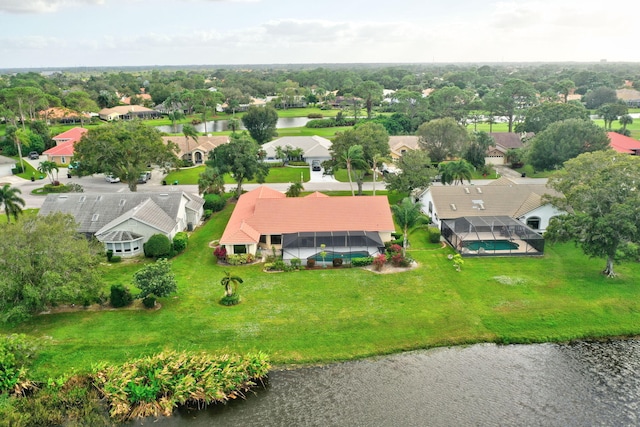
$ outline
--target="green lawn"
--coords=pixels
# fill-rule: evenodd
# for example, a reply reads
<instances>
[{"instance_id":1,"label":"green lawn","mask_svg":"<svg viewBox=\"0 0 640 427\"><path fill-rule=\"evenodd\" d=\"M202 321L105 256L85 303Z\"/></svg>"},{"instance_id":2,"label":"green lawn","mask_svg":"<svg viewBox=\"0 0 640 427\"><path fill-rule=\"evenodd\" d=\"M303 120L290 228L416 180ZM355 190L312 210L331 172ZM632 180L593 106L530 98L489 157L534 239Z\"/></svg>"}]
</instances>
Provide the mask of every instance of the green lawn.
<instances>
[{"instance_id":1,"label":"green lawn","mask_svg":"<svg viewBox=\"0 0 640 427\"><path fill-rule=\"evenodd\" d=\"M178 280L178 294L160 300L162 308L156 311L110 310L98 312L84 311L40 316L16 328L1 327L2 333L19 332L42 338L47 345L36 362L35 375L44 378L73 369L84 370L100 360L117 362L166 349L230 352L266 351L275 364L321 363L428 347L483 342L536 342L619 335L634 335L640 333L640 270L636 263L617 266L618 278L608 280L599 274L605 262L588 258L572 245L549 246L543 258L498 258L466 259L461 272L455 272L447 256L452 251L427 244L424 232L418 230L409 234L413 245L409 254L419 262L419 268L401 273L381 275L359 269L324 269L286 273L263 273L261 265L234 267L215 265L209 242L220 237L232 209L230 205L192 235L186 252L172 261ZM243 278L240 290L243 300L239 306L225 307L217 304L224 291L219 282L226 269ZM106 287L114 283L130 283L132 274L141 264L104 264L102 268Z\"/></svg>"},{"instance_id":2,"label":"green lawn","mask_svg":"<svg viewBox=\"0 0 640 427\"><path fill-rule=\"evenodd\" d=\"M309 181L310 177L310 172L308 167L275 167L269 169L269 174L266 178L266 183L278 183L299 182L302 174L303 182ZM187 168L170 172L164 179L169 185L176 181L180 184L189 185L197 185L199 176L204 170L206 166L197 166L199 167ZM224 178L226 184L234 184L237 182L227 173ZM245 183L258 183L255 179Z\"/></svg>"}]
</instances>

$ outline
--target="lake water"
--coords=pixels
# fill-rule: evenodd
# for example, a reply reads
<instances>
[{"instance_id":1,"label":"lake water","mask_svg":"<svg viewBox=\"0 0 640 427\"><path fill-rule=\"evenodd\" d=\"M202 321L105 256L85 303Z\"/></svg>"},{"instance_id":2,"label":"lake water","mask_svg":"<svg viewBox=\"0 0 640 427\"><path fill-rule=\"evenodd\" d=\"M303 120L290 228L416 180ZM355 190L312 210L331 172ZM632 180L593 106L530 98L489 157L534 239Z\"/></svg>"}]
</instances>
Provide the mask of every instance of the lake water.
<instances>
[{"instance_id":1,"label":"lake water","mask_svg":"<svg viewBox=\"0 0 640 427\"><path fill-rule=\"evenodd\" d=\"M303 127L311 119L304 117L291 117L289 118L279 118L275 128ZM216 121L208 121L206 127L208 132L219 132L228 130L228 120L218 120ZM162 126L156 126L156 129L166 133L181 133L183 125L179 124L174 127L170 125ZM202 133L205 132L205 127L204 123L202 123L194 126L198 132ZM245 129L240 119L240 129L243 130Z\"/></svg>"},{"instance_id":2,"label":"lake water","mask_svg":"<svg viewBox=\"0 0 640 427\"><path fill-rule=\"evenodd\" d=\"M249 394L247 399L211 407L203 411L182 410L170 418L147 420L137 425L176 426L379 426L589 426L595 425L618 426L640 425L640 340L501 346L487 344L420 351L324 366L272 372L267 386Z\"/></svg>"}]
</instances>

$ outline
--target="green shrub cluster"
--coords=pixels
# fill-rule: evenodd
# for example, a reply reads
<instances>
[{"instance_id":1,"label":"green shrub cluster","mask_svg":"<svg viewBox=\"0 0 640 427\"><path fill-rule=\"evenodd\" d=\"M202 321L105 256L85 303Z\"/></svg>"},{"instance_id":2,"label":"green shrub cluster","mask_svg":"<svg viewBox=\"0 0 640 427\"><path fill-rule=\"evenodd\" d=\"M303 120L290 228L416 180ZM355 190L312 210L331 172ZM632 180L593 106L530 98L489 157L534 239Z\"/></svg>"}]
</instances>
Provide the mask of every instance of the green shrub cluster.
<instances>
[{"instance_id":1,"label":"green shrub cluster","mask_svg":"<svg viewBox=\"0 0 640 427\"><path fill-rule=\"evenodd\" d=\"M439 243L441 235L440 230L436 227L429 227L428 229L429 239L430 243Z\"/></svg>"},{"instance_id":2,"label":"green shrub cluster","mask_svg":"<svg viewBox=\"0 0 640 427\"><path fill-rule=\"evenodd\" d=\"M210 210L213 212L218 212L224 209L227 201L223 196L216 194L206 194L204 197L205 202L204 207L205 210Z\"/></svg>"},{"instance_id":3,"label":"green shrub cluster","mask_svg":"<svg viewBox=\"0 0 640 427\"><path fill-rule=\"evenodd\" d=\"M221 298L220 303L221 304L225 306L231 306L236 305L240 303L240 298L239 294L233 294L231 295L225 295Z\"/></svg>"},{"instance_id":4,"label":"green shrub cluster","mask_svg":"<svg viewBox=\"0 0 640 427\"><path fill-rule=\"evenodd\" d=\"M143 246L145 256L155 258L167 257L170 255L172 247L171 242L168 237L162 234L153 234L149 239Z\"/></svg>"},{"instance_id":5,"label":"green shrub cluster","mask_svg":"<svg viewBox=\"0 0 640 427\"><path fill-rule=\"evenodd\" d=\"M226 256L226 262L230 265L242 265L251 263L255 261L255 256L252 254L232 254Z\"/></svg>"},{"instance_id":6,"label":"green shrub cluster","mask_svg":"<svg viewBox=\"0 0 640 427\"><path fill-rule=\"evenodd\" d=\"M282 259L278 259L272 262L265 264L265 270L270 271L282 271L287 272L296 271L301 268L301 259L294 258L288 263L284 262Z\"/></svg>"},{"instance_id":7,"label":"green shrub cluster","mask_svg":"<svg viewBox=\"0 0 640 427\"><path fill-rule=\"evenodd\" d=\"M110 304L115 308L125 307L129 305L133 302L133 297L128 287L121 284L116 284L111 286L110 291Z\"/></svg>"},{"instance_id":8,"label":"green shrub cluster","mask_svg":"<svg viewBox=\"0 0 640 427\"><path fill-rule=\"evenodd\" d=\"M343 119L339 120L332 118L328 118L326 119L322 119L310 120L305 126L308 128L325 128L343 126L352 126L356 123L354 119Z\"/></svg>"},{"instance_id":9,"label":"green shrub cluster","mask_svg":"<svg viewBox=\"0 0 640 427\"><path fill-rule=\"evenodd\" d=\"M323 114L321 113L309 113L307 116L307 118L312 119L321 119L323 118Z\"/></svg>"},{"instance_id":10,"label":"green shrub cluster","mask_svg":"<svg viewBox=\"0 0 640 427\"><path fill-rule=\"evenodd\" d=\"M35 343L23 334L11 334L13 335L0 336L0 393L5 393L19 395L33 388L34 384L27 378L27 368L35 354L37 347Z\"/></svg>"},{"instance_id":11,"label":"green shrub cluster","mask_svg":"<svg viewBox=\"0 0 640 427\"><path fill-rule=\"evenodd\" d=\"M159 297L165 297L177 291L177 285L174 274L171 269L171 263L165 259L160 259L153 263L148 264L134 273L133 284L141 290L140 297L145 297L149 295L153 295Z\"/></svg>"},{"instance_id":12,"label":"green shrub cluster","mask_svg":"<svg viewBox=\"0 0 640 427\"><path fill-rule=\"evenodd\" d=\"M316 264L316 260L312 258L308 258L306 262L306 267L310 269L314 268Z\"/></svg>"},{"instance_id":13,"label":"green shrub cluster","mask_svg":"<svg viewBox=\"0 0 640 427\"><path fill-rule=\"evenodd\" d=\"M109 262L113 263L117 263L121 262L122 258L121 256L112 256Z\"/></svg>"},{"instance_id":14,"label":"green shrub cluster","mask_svg":"<svg viewBox=\"0 0 640 427\"><path fill-rule=\"evenodd\" d=\"M185 232L178 232L174 237L172 242L174 251L178 253L179 253L185 250L187 246L188 242L188 234Z\"/></svg>"},{"instance_id":15,"label":"green shrub cluster","mask_svg":"<svg viewBox=\"0 0 640 427\"><path fill-rule=\"evenodd\" d=\"M297 166L302 167L309 166L309 164L308 162L300 161L291 161L290 163L289 161L289 166Z\"/></svg>"},{"instance_id":16,"label":"green shrub cluster","mask_svg":"<svg viewBox=\"0 0 640 427\"><path fill-rule=\"evenodd\" d=\"M66 185L62 184L56 185L49 184L45 184L44 187L44 193L65 193L69 192L69 190Z\"/></svg>"},{"instance_id":17,"label":"green shrub cluster","mask_svg":"<svg viewBox=\"0 0 640 427\"><path fill-rule=\"evenodd\" d=\"M151 294L149 294L142 299L142 302L145 307L150 309L155 307L157 299L155 295Z\"/></svg>"},{"instance_id":18,"label":"green shrub cluster","mask_svg":"<svg viewBox=\"0 0 640 427\"><path fill-rule=\"evenodd\" d=\"M203 213L203 219L206 220L210 218L212 216L213 212L211 209L205 209Z\"/></svg>"},{"instance_id":19,"label":"green shrub cluster","mask_svg":"<svg viewBox=\"0 0 640 427\"><path fill-rule=\"evenodd\" d=\"M362 267L370 265L373 263L373 257L362 257L358 258L352 258L351 263L353 267Z\"/></svg>"}]
</instances>

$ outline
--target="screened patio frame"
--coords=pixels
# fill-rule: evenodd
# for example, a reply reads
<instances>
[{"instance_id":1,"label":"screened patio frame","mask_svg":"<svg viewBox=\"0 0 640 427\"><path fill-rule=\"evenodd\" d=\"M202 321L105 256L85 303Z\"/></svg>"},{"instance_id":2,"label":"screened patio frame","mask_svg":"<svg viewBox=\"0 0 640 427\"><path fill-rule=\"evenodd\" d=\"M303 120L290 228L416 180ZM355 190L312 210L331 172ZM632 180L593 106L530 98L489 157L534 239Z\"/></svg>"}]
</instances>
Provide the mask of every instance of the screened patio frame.
<instances>
[{"instance_id":1,"label":"screened patio frame","mask_svg":"<svg viewBox=\"0 0 640 427\"><path fill-rule=\"evenodd\" d=\"M283 260L288 261L294 258L297 258L302 260L311 258L323 251L337 255L336 257L344 257L346 261L350 262L351 254L362 252L366 252L371 256L384 252L385 248L378 232L362 231L327 231L323 232L303 232L282 234L282 250Z\"/></svg>"},{"instance_id":2,"label":"screened patio frame","mask_svg":"<svg viewBox=\"0 0 640 427\"><path fill-rule=\"evenodd\" d=\"M544 255L544 238L534 230L517 220L508 216L469 216L446 220L441 222L441 232L446 241L459 253L464 256L511 256ZM496 248L501 245L518 245L513 248ZM510 242L496 244L498 242ZM478 249L472 249L477 245Z\"/></svg>"}]
</instances>

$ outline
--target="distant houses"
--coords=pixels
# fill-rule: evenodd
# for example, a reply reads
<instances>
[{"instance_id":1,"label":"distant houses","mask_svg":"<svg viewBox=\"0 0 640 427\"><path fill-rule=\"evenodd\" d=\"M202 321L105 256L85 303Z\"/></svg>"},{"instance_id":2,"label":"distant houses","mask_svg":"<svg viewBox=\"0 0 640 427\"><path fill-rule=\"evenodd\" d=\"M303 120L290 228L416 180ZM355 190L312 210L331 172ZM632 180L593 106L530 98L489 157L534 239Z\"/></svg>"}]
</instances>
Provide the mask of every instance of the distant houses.
<instances>
[{"instance_id":1,"label":"distant houses","mask_svg":"<svg viewBox=\"0 0 640 427\"><path fill-rule=\"evenodd\" d=\"M161 112L145 107L138 105L126 105L122 106L118 106L110 108L104 108L98 113L100 119L107 121L127 120L138 119L157 119L162 117Z\"/></svg>"},{"instance_id":2,"label":"distant houses","mask_svg":"<svg viewBox=\"0 0 640 427\"><path fill-rule=\"evenodd\" d=\"M219 146L229 142L229 137L225 135L219 136L209 136L199 135L197 141L190 138L188 140L183 136L163 136L162 138L165 144L171 142L177 145L179 150L177 154L178 157L184 160L189 161L196 165L202 164L208 159L209 153Z\"/></svg>"}]
</instances>

